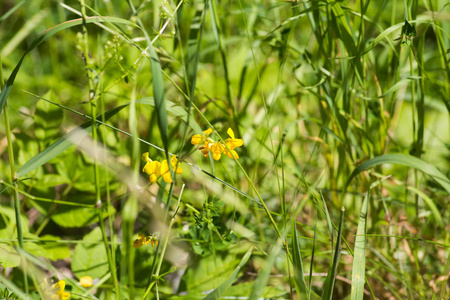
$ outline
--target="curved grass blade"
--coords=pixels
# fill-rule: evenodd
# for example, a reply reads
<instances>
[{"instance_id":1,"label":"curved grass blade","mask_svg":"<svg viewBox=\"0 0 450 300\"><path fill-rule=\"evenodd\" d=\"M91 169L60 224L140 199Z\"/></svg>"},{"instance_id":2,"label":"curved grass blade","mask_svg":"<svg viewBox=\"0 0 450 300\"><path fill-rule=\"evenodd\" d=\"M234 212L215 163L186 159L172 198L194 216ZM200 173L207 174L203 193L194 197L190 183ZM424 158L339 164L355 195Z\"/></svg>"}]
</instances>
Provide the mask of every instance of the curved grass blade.
<instances>
[{"instance_id":1,"label":"curved grass blade","mask_svg":"<svg viewBox=\"0 0 450 300\"><path fill-rule=\"evenodd\" d=\"M210 293L205 297L204 296L203 300L209 300L220 299L224 294L226 290L227 289L231 286L242 267L246 264L250 257L252 253L253 248L250 248L246 253L242 259L239 264L231 275L228 280L224 281L221 285Z\"/></svg>"},{"instance_id":2,"label":"curved grass blade","mask_svg":"<svg viewBox=\"0 0 450 300\"><path fill-rule=\"evenodd\" d=\"M332 298L335 281L336 280L337 268L340 255L340 251L342 231L342 227L344 222L344 217L345 209L346 208L342 207L341 212L340 222L338 232L336 246L333 259L333 263L331 268L328 273L325 284L324 291L322 297L323 300L331 300Z\"/></svg>"},{"instance_id":3,"label":"curved grass blade","mask_svg":"<svg viewBox=\"0 0 450 300\"><path fill-rule=\"evenodd\" d=\"M370 188L367 192L362 205L359 220L355 242L354 251L354 256L352 270L351 296L351 300L362 300L364 296L365 274L366 236L366 226L368 207L370 192Z\"/></svg>"},{"instance_id":4,"label":"curved grass blade","mask_svg":"<svg viewBox=\"0 0 450 300\"><path fill-rule=\"evenodd\" d=\"M297 299L306 299L309 293L306 284L304 276L304 272L298 237L297 232L295 219L292 219L292 239L293 255L294 273L295 283L297 291Z\"/></svg>"},{"instance_id":5,"label":"curved grass blade","mask_svg":"<svg viewBox=\"0 0 450 300\"><path fill-rule=\"evenodd\" d=\"M57 33L63 30L76 26L83 24L83 19L79 18L61 23L49 29L36 38L28 48L21 58L8 79L5 86L2 90L0 94L0 114L6 104L6 103L16 77L19 71L25 57L29 53L38 46L52 36ZM113 23L120 23L129 25L136 26L135 24L127 20L122 19L113 17L89 17L85 19L85 23L103 22L107 21Z\"/></svg>"},{"instance_id":6,"label":"curved grass blade","mask_svg":"<svg viewBox=\"0 0 450 300\"><path fill-rule=\"evenodd\" d=\"M386 155L379 156L365 162L356 168L350 175L344 187L344 195L346 191L348 186L352 179L362 172L374 166L385 164L398 164L406 166L417 169L430 176L436 181L450 194L450 180L435 167L420 159L416 157L402 154L388 154Z\"/></svg>"},{"instance_id":7,"label":"curved grass blade","mask_svg":"<svg viewBox=\"0 0 450 300\"><path fill-rule=\"evenodd\" d=\"M436 221L442 229L443 228L445 227L445 224L439 211L432 199L426 194L423 192L413 187L408 187L408 191L409 190L415 193L420 196L423 200L428 206L432 212Z\"/></svg>"}]
</instances>

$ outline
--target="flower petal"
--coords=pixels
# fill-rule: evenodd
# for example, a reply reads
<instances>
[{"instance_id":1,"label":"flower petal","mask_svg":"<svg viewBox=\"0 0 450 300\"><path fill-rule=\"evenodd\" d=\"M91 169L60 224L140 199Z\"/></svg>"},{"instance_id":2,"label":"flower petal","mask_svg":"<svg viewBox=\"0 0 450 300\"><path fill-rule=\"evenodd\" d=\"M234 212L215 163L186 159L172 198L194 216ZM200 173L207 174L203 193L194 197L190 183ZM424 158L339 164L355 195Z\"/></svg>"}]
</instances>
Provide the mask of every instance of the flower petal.
<instances>
[{"instance_id":1,"label":"flower petal","mask_svg":"<svg viewBox=\"0 0 450 300\"><path fill-rule=\"evenodd\" d=\"M227 131L228 135L233 139L235 139L235 136L233 131L230 127Z\"/></svg>"},{"instance_id":2,"label":"flower petal","mask_svg":"<svg viewBox=\"0 0 450 300\"><path fill-rule=\"evenodd\" d=\"M243 145L243 140L241 139L233 139L233 143L232 141L234 148L239 147Z\"/></svg>"},{"instance_id":3,"label":"flower petal","mask_svg":"<svg viewBox=\"0 0 450 300\"><path fill-rule=\"evenodd\" d=\"M197 135L192 136L191 141L191 143L195 145L200 144L201 144L202 138L203 137L199 134L195 134Z\"/></svg>"},{"instance_id":4,"label":"flower petal","mask_svg":"<svg viewBox=\"0 0 450 300\"><path fill-rule=\"evenodd\" d=\"M213 131L212 128L210 128L202 132L204 133L206 137L210 135L212 132Z\"/></svg>"},{"instance_id":5,"label":"flower petal","mask_svg":"<svg viewBox=\"0 0 450 300\"><path fill-rule=\"evenodd\" d=\"M170 174L169 170L169 166L167 160L163 160L162 165L161 163L160 174L164 176L167 172L168 173Z\"/></svg>"},{"instance_id":6,"label":"flower petal","mask_svg":"<svg viewBox=\"0 0 450 300\"><path fill-rule=\"evenodd\" d=\"M151 184L153 184L157 181L158 177L154 174L151 174L149 179L150 179Z\"/></svg>"},{"instance_id":7,"label":"flower petal","mask_svg":"<svg viewBox=\"0 0 450 300\"><path fill-rule=\"evenodd\" d=\"M161 165L158 161L150 161L152 162L147 162L143 169L143 171L149 175L156 174L154 175L159 176Z\"/></svg>"},{"instance_id":8,"label":"flower petal","mask_svg":"<svg viewBox=\"0 0 450 300\"><path fill-rule=\"evenodd\" d=\"M172 180L170 172L166 172L166 173L162 175L165 182L168 183L172 183Z\"/></svg>"},{"instance_id":9,"label":"flower petal","mask_svg":"<svg viewBox=\"0 0 450 300\"><path fill-rule=\"evenodd\" d=\"M239 157L236 151L234 150L230 150L230 152L227 151L226 154L228 157L233 158L239 159Z\"/></svg>"},{"instance_id":10,"label":"flower petal","mask_svg":"<svg viewBox=\"0 0 450 300\"><path fill-rule=\"evenodd\" d=\"M141 159L146 162L150 162L149 156L149 152L144 153L142 154Z\"/></svg>"}]
</instances>

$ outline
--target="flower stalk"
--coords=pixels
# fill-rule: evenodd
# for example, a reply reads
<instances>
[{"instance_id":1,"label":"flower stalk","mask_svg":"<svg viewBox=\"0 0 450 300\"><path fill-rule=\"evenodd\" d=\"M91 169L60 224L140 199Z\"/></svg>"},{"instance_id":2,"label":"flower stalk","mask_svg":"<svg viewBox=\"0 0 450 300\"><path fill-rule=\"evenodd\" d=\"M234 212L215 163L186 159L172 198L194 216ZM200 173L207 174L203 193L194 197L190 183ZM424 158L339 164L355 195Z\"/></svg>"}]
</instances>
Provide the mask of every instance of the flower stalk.
<instances>
[{"instance_id":1,"label":"flower stalk","mask_svg":"<svg viewBox=\"0 0 450 300\"><path fill-rule=\"evenodd\" d=\"M7 141L7 145L10 167L11 180L14 190L13 195L13 199L15 214L15 218L17 226L17 233L19 245L20 249L24 249L23 234L22 225L20 215L20 205L18 188L16 175L15 170L14 154L13 150L12 141L12 137L9 118L8 111L8 107L6 102L4 109L5 125ZM23 259L24 267L24 274L23 272L24 279L24 289L26 294L28 294L28 278L25 263L25 259ZM3 81L2 64L1 55L0 57L0 92L3 88Z\"/></svg>"}]
</instances>

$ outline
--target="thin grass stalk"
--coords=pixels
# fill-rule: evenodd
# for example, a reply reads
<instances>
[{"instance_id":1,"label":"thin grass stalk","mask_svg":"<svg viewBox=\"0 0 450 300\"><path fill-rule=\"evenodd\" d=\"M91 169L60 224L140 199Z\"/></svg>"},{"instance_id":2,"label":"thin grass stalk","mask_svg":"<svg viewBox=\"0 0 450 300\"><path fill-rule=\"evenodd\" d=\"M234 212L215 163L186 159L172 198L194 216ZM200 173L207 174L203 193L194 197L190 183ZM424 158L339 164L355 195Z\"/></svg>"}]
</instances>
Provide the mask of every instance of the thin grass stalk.
<instances>
[{"instance_id":1,"label":"thin grass stalk","mask_svg":"<svg viewBox=\"0 0 450 300\"><path fill-rule=\"evenodd\" d=\"M209 0L210 4L211 14L214 34L219 48L220 56L221 54L222 63L224 70L224 77L227 89L227 99L231 109L232 113L232 117L235 127L237 131L238 135L240 135L238 118L237 117L237 112L235 107L233 93L231 85L227 63L226 51L222 39L222 30L220 25L220 21L217 10L215 0Z\"/></svg>"},{"instance_id":2,"label":"thin grass stalk","mask_svg":"<svg viewBox=\"0 0 450 300\"><path fill-rule=\"evenodd\" d=\"M91 105L92 127L92 133L94 145L93 154L94 152L94 181L95 187L96 203L99 207L97 209L97 214L100 227L102 234L103 241L108 261L110 272L115 270L112 259L105 227L103 220L101 193L100 180L99 176L98 155L97 144L98 136L96 124L95 88L93 75L91 69L91 63L89 47L88 33L86 23L86 10L85 1L81 0L81 10L83 22L82 25L83 30L82 34L83 38L84 53L83 56L86 70L88 75L89 89L89 100ZM116 299L120 295L120 291L117 282L114 282L116 293Z\"/></svg>"},{"instance_id":3,"label":"thin grass stalk","mask_svg":"<svg viewBox=\"0 0 450 300\"><path fill-rule=\"evenodd\" d=\"M121 299L121 295L119 283L117 274L116 261L115 251L116 247L116 240L113 226L115 218L115 214L113 214L108 217L108 227L110 234L110 246L112 250L111 253L111 260L112 264L109 266L113 268L111 270L115 293L116 293L116 299ZM110 173L109 169L104 169L105 182L106 194L106 208L107 212L111 211L111 200L110 187L109 183ZM105 109L104 92L99 95L100 106L101 108L102 122L106 124L105 114L106 110ZM103 125L100 130L103 141L102 142L104 151L107 152L106 139L106 129ZM100 89L101 91L103 87L103 81L101 76L99 83Z\"/></svg>"},{"instance_id":4,"label":"thin grass stalk","mask_svg":"<svg viewBox=\"0 0 450 300\"><path fill-rule=\"evenodd\" d=\"M7 140L7 146L10 166L10 170L11 180L13 188L13 202L15 214L15 219L17 227L17 234L20 248L24 249L22 225L20 215L20 205L18 189L17 179L15 171L15 165L11 131L8 110L7 103L5 103L4 111L5 125L6 134ZM27 273L26 262L24 258L21 258L23 265L23 276L25 293L28 294L28 278ZM3 81L4 82L2 69L3 69L1 54L0 52L0 92L4 87Z\"/></svg>"},{"instance_id":5,"label":"thin grass stalk","mask_svg":"<svg viewBox=\"0 0 450 300\"><path fill-rule=\"evenodd\" d=\"M157 288L159 284L159 275L167 246L169 241L170 233L172 227L175 221L175 218L177 214L180 207L181 200L185 185L183 184L182 188L181 189L180 194L178 197L178 202L174 212L172 216L167 230L165 234L166 234L163 244L161 252L161 257L156 267L154 274L155 281L152 281L147 288L147 289L142 299L143 300L145 300L150 292L155 283ZM157 296L159 296L158 293Z\"/></svg>"},{"instance_id":6,"label":"thin grass stalk","mask_svg":"<svg viewBox=\"0 0 450 300\"><path fill-rule=\"evenodd\" d=\"M116 246L115 241L115 237L113 225L115 217L115 214L113 214L108 217L108 227L110 234L110 246L112 250L111 253L111 262L110 266L112 278L116 295L116 299L121 299L120 292L119 281L118 283L117 273L115 253ZM99 89L102 93L97 97L99 97L99 101L102 118L102 120L105 124L106 121L105 116L105 105L103 89L103 72L99 76ZM109 180L110 171L107 169L102 170L105 174L106 202L106 209L108 213L111 211L111 200ZM106 142L105 127L100 127L101 136L102 136L103 151L107 152ZM97 42L97 53L101 53L102 49L101 44ZM94 4L95 9L97 12L100 0L96 0ZM100 30L97 34L97 40L101 40ZM102 62L102 56L100 56L99 64L103 63Z\"/></svg>"}]
</instances>

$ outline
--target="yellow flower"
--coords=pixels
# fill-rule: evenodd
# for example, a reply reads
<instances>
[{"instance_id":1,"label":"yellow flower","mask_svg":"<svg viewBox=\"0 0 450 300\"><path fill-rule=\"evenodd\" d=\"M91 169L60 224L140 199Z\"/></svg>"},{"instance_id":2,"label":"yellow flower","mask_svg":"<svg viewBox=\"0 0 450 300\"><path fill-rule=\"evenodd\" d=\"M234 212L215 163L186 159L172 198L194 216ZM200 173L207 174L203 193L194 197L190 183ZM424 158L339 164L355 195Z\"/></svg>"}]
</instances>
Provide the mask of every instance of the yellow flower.
<instances>
[{"instance_id":1,"label":"yellow flower","mask_svg":"<svg viewBox=\"0 0 450 300\"><path fill-rule=\"evenodd\" d=\"M80 278L80 285L83 287L87 288L92 286L93 285L93 281L92 277L88 276L84 276Z\"/></svg>"},{"instance_id":2,"label":"yellow flower","mask_svg":"<svg viewBox=\"0 0 450 300\"><path fill-rule=\"evenodd\" d=\"M151 162L147 162L143 169L143 171L150 175L150 180L152 184L156 182L158 178L161 174L161 163L160 163L157 161L149 161Z\"/></svg>"},{"instance_id":3,"label":"yellow flower","mask_svg":"<svg viewBox=\"0 0 450 300\"><path fill-rule=\"evenodd\" d=\"M150 176L150 180L152 184L156 182L158 177L160 176L160 170L161 164L157 161L152 161L149 157L149 153L147 152L142 154L142 158L146 163L143 169L143 172L145 172Z\"/></svg>"},{"instance_id":4,"label":"yellow flower","mask_svg":"<svg viewBox=\"0 0 450 300\"><path fill-rule=\"evenodd\" d=\"M139 234L138 239L137 239L133 242L133 246L134 248L138 248L144 245L148 244L146 236L142 234Z\"/></svg>"},{"instance_id":5,"label":"yellow flower","mask_svg":"<svg viewBox=\"0 0 450 300\"><path fill-rule=\"evenodd\" d=\"M134 248L138 248L144 245L146 245L150 243L152 244L152 246L158 245L158 243L157 238L152 236L146 237L145 235L141 234L139 234L139 237L133 242L133 246Z\"/></svg>"},{"instance_id":6,"label":"yellow flower","mask_svg":"<svg viewBox=\"0 0 450 300\"><path fill-rule=\"evenodd\" d=\"M169 167L167 160L164 160L161 165L161 176L163 177L164 181L168 183L172 183L172 179ZM181 174L183 170L181 168L179 165L180 164L175 154L171 158L171 164L173 171L177 174Z\"/></svg>"},{"instance_id":7,"label":"yellow flower","mask_svg":"<svg viewBox=\"0 0 450 300\"><path fill-rule=\"evenodd\" d=\"M227 132L230 137L231 138L229 138L225 140L226 146L229 148L224 150L224 154L231 158L235 157L233 158L239 159L239 157L237 153L234 149L243 145L243 140L241 139L236 139L233 131L230 127ZM230 151L227 150L230 149Z\"/></svg>"},{"instance_id":8,"label":"yellow flower","mask_svg":"<svg viewBox=\"0 0 450 300\"><path fill-rule=\"evenodd\" d=\"M239 157L237 153L234 149L243 145L243 139L236 139L233 131L230 127L227 132L230 137L224 141L225 145L220 142L216 142L210 138L209 139L209 135L212 131L211 127L210 129L203 131L202 135L198 134L194 135L191 139L191 143L195 145L203 145L198 148L203 154L206 158L211 150L214 159L218 161L223 153L229 157L238 159Z\"/></svg>"},{"instance_id":9,"label":"yellow flower","mask_svg":"<svg viewBox=\"0 0 450 300\"><path fill-rule=\"evenodd\" d=\"M65 300L70 298L70 293L64 291L65 287L65 281L61 280L59 281L51 287L54 289L54 294L50 296L52 300Z\"/></svg>"},{"instance_id":10,"label":"yellow flower","mask_svg":"<svg viewBox=\"0 0 450 300\"><path fill-rule=\"evenodd\" d=\"M202 144L207 140L209 136L212 132L212 128L210 128L206 130L200 135L201 134L197 134L193 136L192 135L191 142L192 144L197 145Z\"/></svg>"},{"instance_id":11,"label":"yellow flower","mask_svg":"<svg viewBox=\"0 0 450 300\"><path fill-rule=\"evenodd\" d=\"M198 149L203 153L204 157L207 157L209 153L210 149L210 145L208 141L205 141L203 146Z\"/></svg>"},{"instance_id":12,"label":"yellow flower","mask_svg":"<svg viewBox=\"0 0 450 300\"><path fill-rule=\"evenodd\" d=\"M215 160L219 160L221 157L221 153L223 153L225 149L225 146L220 143L221 142L217 142L212 146L211 147L211 152L213 153L213 157Z\"/></svg>"},{"instance_id":13,"label":"yellow flower","mask_svg":"<svg viewBox=\"0 0 450 300\"><path fill-rule=\"evenodd\" d=\"M236 139L233 131L230 127L227 132L230 137L231 138L226 139L225 142L230 150L232 150L243 145L243 140L241 139Z\"/></svg>"},{"instance_id":14,"label":"yellow flower","mask_svg":"<svg viewBox=\"0 0 450 300\"><path fill-rule=\"evenodd\" d=\"M159 177L162 176L164 180L168 183L172 182L169 166L167 160L165 160L161 163L157 161L151 161L147 152L142 155L142 160L146 161L143 171L150 175L150 180L152 184L156 182ZM181 174L183 169L179 166L180 163L174 154L171 159L171 164L172 168L176 174Z\"/></svg>"}]
</instances>

